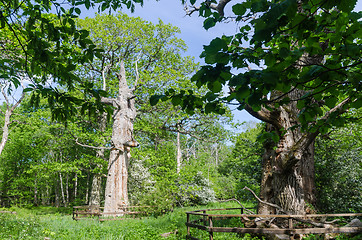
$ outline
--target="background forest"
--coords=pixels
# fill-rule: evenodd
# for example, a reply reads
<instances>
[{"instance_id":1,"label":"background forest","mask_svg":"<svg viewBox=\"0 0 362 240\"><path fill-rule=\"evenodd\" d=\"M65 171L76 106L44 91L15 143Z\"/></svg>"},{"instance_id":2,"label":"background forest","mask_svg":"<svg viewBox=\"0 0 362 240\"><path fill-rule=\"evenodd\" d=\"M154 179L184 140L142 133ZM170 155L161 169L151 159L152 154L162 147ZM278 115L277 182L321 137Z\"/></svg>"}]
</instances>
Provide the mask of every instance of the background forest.
<instances>
[{"instance_id":1,"label":"background forest","mask_svg":"<svg viewBox=\"0 0 362 240\"><path fill-rule=\"evenodd\" d=\"M245 185L258 193L261 175L261 157L263 153L263 143L269 136L264 132L265 124L249 122L233 127L232 114L228 113L222 117L209 113L197 112L191 116L181 112L180 107L164 102L152 107L147 99L166 87L180 88L194 84L188 80L198 66L189 57L181 57L186 48L182 40L174 35L180 30L170 25L160 24L154 25L137 18L131 18L121 13L115 16L101 15L76 22L79 26L88 30L93 41L108 52L92 64L78 65L77 70L89 84L101 85L108 95L115 95L117 86L115 74L119 68L112 58L118 55L126 56L127 70L133 84L137 88L135 94L138 114L134 124L134 136L141 146L132 150L129 171L128 189L131 205L152 205L161 211L191 205L204 204L218 200L236 198L245 201L254 201L251 194L242 190ZM0 203L2 207L17 206L66 206L91 204L102 204L104 200L104 191L110 145L112 119L109 114L72 115L72 121L58 122L54 119L46 101L38 95L31 95L24 92L12 114L8 140L1 155L0 178ZM320 136L316 142L316 176L318 199L318 210L325 212L362 212L362 150L362 125L360 120ZM7 99L20 95L10 91L13 86L2 83L2 94ZM15 104L4 101L0 109L4 112ZM36 106L30 105L36 96L40 102ZM236 127L243 128L242 132L236 133ZM204 91L193 86L195 92ZM357 117L359 113L350 113ZM80 94L76 90L73 95Z\"/></svg>"},{"instance_id":2,"label":"background forest","mask_svg":"<svg viewBox=\"0 0 362 240\"><path fill-rule=\"evenodd\" d=\"M76 6L84 4L87 9L102 1L71 1L72 8L66 10L53 1L57 14L53 14L49 2L39 0L41 4L33 6L31 2L0 4L6 15L0 14L0 87L3 100L0 107L2 132L0 147L0 206L6 208L27 208L51 206L60 209L80 205L106 205L111 196L123 201L110 204L114 209L121 205L153 205L152 212L158 215L169 212L182 215L179 208L214 204L218 201L236 199L253 206L257 205L255 197L243 187L248 187L268 201L276 201L286 212L303 213L307 211L327 213L350 212L362 212L362 142L360 60L360 13L351 13L353 4L319 2L315 5L296 1L247 1L231 6L237 20L246 23L235 36L224 36L212 40L201 55L207 65L201 67L185 54L187 47L183 40L177 37L180 32L178 28L160 21L156 24L122 14L97 14L92 18L79 19L80 9ZM185 9L189 15L198 10L205 19L203 28L208 29L224 19L224 7L229 1L221 0L217 6L205 0L199 9L193 5L196 1L190 0L193 9ZM263 122L236 122L228 105L244 110ZM115 10L123 4L133 11L133 1L114 2L110 7L108 0L99 6L101 12L111 7ZM122 186L120 197L109 190L117 183ZM15 229L17 224L4 214L4 222ZM288 200L303 199L301 204L289 205ZM112 169L118 159L121 165L114 174ZM297 186L292 192L281 192L289 186ZM44 227L42 231L41 236L52 236ZM19 14L18 22L12 22L12 16ZM120 175L119 183L111 178ZM24 23L20 16L30 17ZM251 45L246 48L242 46L246 41ZM282 197L287 195L291 197L284 202ZM171 224L179 226L174 218ZM149 228L144 234L153 234Z\"/></svg>"},{"instance_id":3,"label":"background forest","mask_svg":"<svg viewBox=\"0 0 362 240\"><path fill-rule=\"evenodd\" d=\"M230 112L223 117L199 112L191 116L183 113L180 108L167 101L152 107L147 99L166 85L181 88L186 85L192 86L189 77L196 67L191 58L181 57L181 53L186 47L181 39L176 38L177 28L161 23L154 25L137 18L131 18L125 15L120 14L115 16L98 15L93 19L79 20L78 24L88 29L93 40L114 55L127 55L131 64L126 67L129 72L140 75L135 95L138 114L134 124L134 136L141 146L133 149L129 167L128 191L131 205L145 205L156 206L156 211L171 210L177 207L205 204L216 201L235 198L244 201L255 201L250 193L242 190L246 186L258 193L261 177L261 157L263 153L263 142L271 137L264 132L265 124L252 122L235 125ZM107 165L110 148L112 118L107 113L90 115L73 115L72 120L65 123L54 120L45 100L40 99L39 104L35 107L30 104L34 97L24 93L21 103L13 111L8 139L1 157L0 178L0 202L2 207L19 206L45 206L66 207L74 205L103 204ZM362 212L362 166L362 135L360 120L318 137L316 144L316 176L318 199L318 210L325 212ZM92 65L80 65L77 70L91 83L103 85L103 89L112 95L117 87L114 74L119 67L104 56ZM3 84L3 92L5 99L10 98L8 90L10 86ZM4 112L10 107L4 101L0 109ZM143 59L139 56L148 51L150 55ZM143 36L147 32L157 38L151 38ZM203 91L195 86L193 91L198 92ZM235 131L236 127L243 129L240 133ZM112 49L115 44L119 46L116 50ZM134 41L142 44L132 45ZM115 36L115 28L119 36ZM109 75L106 82L105 74Z\"/></svg>"}]
</instances>

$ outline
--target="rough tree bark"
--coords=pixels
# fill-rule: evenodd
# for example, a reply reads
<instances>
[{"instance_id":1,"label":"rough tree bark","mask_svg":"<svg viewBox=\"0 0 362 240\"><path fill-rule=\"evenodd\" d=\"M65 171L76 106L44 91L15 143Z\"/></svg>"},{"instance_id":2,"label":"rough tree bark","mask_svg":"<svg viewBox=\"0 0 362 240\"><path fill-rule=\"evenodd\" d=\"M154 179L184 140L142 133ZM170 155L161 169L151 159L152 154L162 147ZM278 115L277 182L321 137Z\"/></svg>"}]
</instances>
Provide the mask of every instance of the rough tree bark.
<instances>
[{"instance_id":1,"label":"rough tree bark","mask_svg":"<svg viewBox=\"0 0 362 240\"><path fill-rule=\"evenodd\" d=\"M270 132L275 131L279 136L278 144L271 141L264 143L265 151L263 157L263 167L260 196L261 200L279 205L285 212L292 214L305 214L308 210L306 206L315 205L314 164L314 139L316 135L301 132L300 128L292 128L299 123L297 118L298 114L298 110L296 106L296 102L293 102L288 105L283 106L272 112L268 112L264 109L258 113L253 112L250 108L246 108L251 114L267 122L267 127L266 131ZM261 214L267 214L276 213L276 209L270 206L260 203L257 211ZM294 100L305 93L296 90L290 93L290 98Z\"/></svg>"},{"instance_id":2,"label":"rough tree bark","mask_svg":"<svg viewBox=\"0 0 362 240\"><path fill-rule=\"evenodd\" d=\"M134 100L133 90L129 88L126 79L126 75L123 60L121 63L120 74L118 75L119 83L119 94L116 99L102 98L102 102L106 104L112 104L114 107L112 137L112 148L110 154L108 166L108 171L105 194L105 201L104 212L109 213L122 214L120 207L129 205L127 188L128 172L127 168L130 157L130 147L138 146L134 140L133 135L133 122L136 116L136 112Z\"/></svg>"}]
</instances>

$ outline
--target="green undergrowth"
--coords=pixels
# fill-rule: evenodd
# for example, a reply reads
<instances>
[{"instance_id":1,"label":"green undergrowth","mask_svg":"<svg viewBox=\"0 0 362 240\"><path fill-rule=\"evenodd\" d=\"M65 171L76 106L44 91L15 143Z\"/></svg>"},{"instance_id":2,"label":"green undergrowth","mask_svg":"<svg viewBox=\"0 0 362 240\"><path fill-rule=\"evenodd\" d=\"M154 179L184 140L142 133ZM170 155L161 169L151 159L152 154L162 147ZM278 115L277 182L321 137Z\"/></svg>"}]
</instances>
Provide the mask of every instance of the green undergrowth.
<instances>
[{"instance_id":1,"label":"green undergrowth","mask_svg":"<svg viewBox=\"0 0 362 240\"><path fill-rule=\"evenodd\" d=\"M67 208L38 207L36 208L20 208L0 209L1 210L16 212L16 214L6 213L0 213L0 239L62 239L66 240L73 239L81 240L92 239L122 240L165 239L169 240L182 239L186 238L187 229L185 225L186 219L186 212L198 209L210 209L240 207L237 203L230 202L226 203L212 203L205 206L199 206L184 208L178 208L171 212L157 217L151 216L140 219L128 219L117 221L113 221L99 222L95 220L88 220L76 221L72 220L71 209ZM243 240L260 239L247 234L242 236L235 233L214 233L214 239L221 240ZM209 239L208 233L200 230L191 229L192 236L201 239ZM221 222L216 223L220 225L236 226L233 221L225 222ZM173 232L166 238L160 234ZM237 214L239 210L234 210L227 213L233 213ZM221 211L215 211L214 213L226 213ZM249 203L245 207L252 207ZM320 238L312 238L311 236L310 240ZM343 240L348 238L339 238Z\"/></svg>"},{"instance_id":2,"label":"green undergrowth","mask_svg":"<svg viewBox=\"0 0 362 240\"><path fill-rule=\"evenodd\" d=\"M112 221L100 222L93 220L88 220L76 221L72 220L71 209L67 208L38 207L34 208L20 208L0 209L15 212L17 214L4 213L0 213L0 239L42 239L46 238L53 239L75 239L79 240L94 239L120 240L165 239L185 239L187 231L185 224L186 220L186 216L185 212L197 209L208 209L223 208L240 207L237 203L227 202L229 203L212 203L205 206L199 206L184 208L178 208L173 211L157 217L153 216L147 217L140 219L129 219L117 221ZM226 233L222 234L215 234L216 239L253 239L247 236L243 238L234 234ZM208 235L202 231L194 232L194 236L203 239L208 239ZM162 234L172 232L167 238L160 236Z\"/></svg>"}]
</instances>

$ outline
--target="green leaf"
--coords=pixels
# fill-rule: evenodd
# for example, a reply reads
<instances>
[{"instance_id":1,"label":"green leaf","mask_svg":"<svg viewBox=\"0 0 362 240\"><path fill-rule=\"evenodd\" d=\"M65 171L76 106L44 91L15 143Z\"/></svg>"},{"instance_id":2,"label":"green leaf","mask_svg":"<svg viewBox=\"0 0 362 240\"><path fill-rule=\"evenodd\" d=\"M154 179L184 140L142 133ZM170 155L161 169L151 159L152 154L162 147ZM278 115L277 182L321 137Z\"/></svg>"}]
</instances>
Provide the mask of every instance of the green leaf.
<instances>
[{"instance_id":1,"label":"green leaf","mask_svg":"<svg viewBox=\"0 0 362 240\"><path fill-rule=\"evenodd\" d=\"M357 109L362 108L362 97L361 97L357 99L353 102L352 103L351 105L352 107Z\"/></svg>"},{"instance_id":2,"label":"green leaf","mask_svg":"<svg viewBox=\"0 0 362 240\"><path fill-rule=\"evenodd\" d=\"M75 8L75 12L79 15L81 14L81 10L79 8Z\"/></svg>"},{"instance_id":3,"label":"green leaf","mask_svg":"<svg viewBox=\"0 0 362 240\"><path fill-rule=\"evenodd\" d=\"M90 0L85 0L84 3L85 7L89 10L91 3L90 5Z\"/></svg>"},{"instance_id":4,"label":"green leaf","mask_svg":"<svg viewBox=\"0 0 362 240\"><path fill-rule=\"evenodd\" d=\"M232 6L232 12L233 10L234 14L239 15L241 16L245 14L246 10L246 6L245 8L244 4L239 4L241 3L237 4L236 4Z\"/></svg>"},{"instance_id":5,"label":"green leaf","mask_svg":"<svg viewBox=\"0 0 362 240\"><path fill-rule=\"evenodd\" d=\"M204 21L203 26L206 30L207 30L214 26L215 26L216 22L214 18L208 18Z\"/></svg>"},{"instance_id":6,"label":"green leaf","mask_svg":"<svg viewBox=\"0 0 362 240\"><path fill-rule=\"evenodd\" d=\"M329 107L330 108L336 107L335 106L338 100L338 98L334 96L327 96L329 97L324 98L325 105Z\"/></svg>"},{"instance_id":7,"label":"green leaf","mask_svg":"<svg viewBox=\"0 0 362 240\"><path fill-rule=\"evenodd\" d=\"M213 112L217 110L216 104L214 103L207 103L205 106L205 113L207 114Z\"/></svg>"},{"instance_id":8,"label":"green leaf","mask_svg":"<svg viewBox=\"0 0 362 240\"><path fill-rule=\"evenodd\" d=\"M172 97L171 100L172 104L175 106L180 105L182 101L182 99L180 95L176 95Z\"/></svg>"},{"instance_id":9,"label":"green leaf","mask_svg":"<svg viewBox=\"0 0 362 240\"><path fill-rule=\"evenodd\" d=\"M283 47L281 48L279 53L281 58L287 58L290 54L290 50L287 48Z\"/></svg>"},{"instance_id":10,"label":"green leaf","mask_svg":"<svg viewBox=\"0 0 362 240\"><path fill-rule=\"evenodd\" d=\"M34 90L34 88L28 88L30 87L23 89L23 92L30 92Z\"/></svg>"},{"instance_id":11,"label":"green leaf","mask_svg":"<svg viewBox=\"0 0 362 240\"><path fill-rule=\"evenodd\" d=\"M157 104L159 100L165 97L165 95L152 95L150 98L150 102L151 106L155 106Z\"/></svg>"},{"instance_id":12,"label":"green leaf","mask_svg":"<svg viewBox=\"0 0 362 240\"><path fill-rule=\"evenodd\" d=\"M338 0L340 1L336 1L337 5L337 8L344 12L351 12L354 8L357 2L357 0Z\"/></svg>"}]
</instances>

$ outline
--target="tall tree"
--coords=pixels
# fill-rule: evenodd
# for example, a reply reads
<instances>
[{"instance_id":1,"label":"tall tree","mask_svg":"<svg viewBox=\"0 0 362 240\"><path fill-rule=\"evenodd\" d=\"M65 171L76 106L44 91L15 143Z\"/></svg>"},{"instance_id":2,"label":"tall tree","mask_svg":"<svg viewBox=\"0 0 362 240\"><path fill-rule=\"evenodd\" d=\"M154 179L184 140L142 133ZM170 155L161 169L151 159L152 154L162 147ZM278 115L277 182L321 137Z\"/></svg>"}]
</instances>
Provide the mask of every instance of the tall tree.
<instances>
[{"instance_id":1,"label":"tall tree","mask_svg":"<svg viewBox=\"0 0 362 240\"><path fill-rule=\"evenodd\" d=\"M185 47L184 43L174 36L179 30L174 27L162 23L161 21L155 25L144 21L138 18L131 18L123 14L119 14L115 16L105 15L97 15L94 19L87 18L77 22L78 26L88 30L91 38L97 46L106 50L90 64L86 64L78 70L84 77L89 79L89 84L101 85L108 95L100 98L99 103L112 106L113 114L108 113L111 119L112 127L112 137L107 144L111 145L109 161L105 197L105 212L121 212L119 207L129 204L127 185L128 172L127 168L130 160L130 148L138 145L134 138L133 123L136 119L138 109L144 116L149 104L146 98L166 85L174 86L185 84L188 75L193 71L195 66L190 58L180 56ZM167 102L162 109L166 111L170 106ZM87 109L87 103L84 104L82 109ZM101 117L99 121L105 121ZM102 126L102 122L97 125Z\"/></svg>"},{"instance_id":2,"label":"tall tree","mask_svg":"<svg viewBox=\"0 0 362 240\"><path fill-rule=\"evenodd\" d=\"M232 7L235 20L244 24L235 36L224 36L213 39L209 45L204 47L203 57L207 65L202 67L192 78L198 86L206 85L210 92L201 98L187 92L179 93L167 92L163 95L156 96L155 99L179 98L178 104L191 114L194 108L203 108L207 112L223 113L220 103L226 102L237 105L239 110L245 110L255 117L267 123L267 130L271 139L265 145L260 198L265 201L279 205L284 212L302 214L306 212L308 203L315 204L314 179L314 141L317 135L326 132L332 125L341 125L349 118L344 113L349 109L362 107L361 84L361 13L352 12L356 1L297 1L293 0L281 1L247 0L241 3L235 3ZM208 29L226 18L223 10L232 0L203 1L200 6L193 5L196 1L190 0L189 15L196 11L205 18L204 27ZM260 203L259 213L274 213L277 209ZM221 92L223 84L230 89L228 95Z\"/></svg>"}]
</instances>

